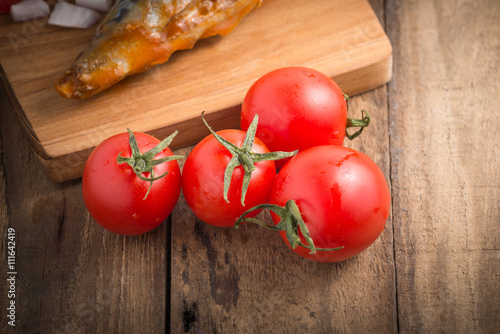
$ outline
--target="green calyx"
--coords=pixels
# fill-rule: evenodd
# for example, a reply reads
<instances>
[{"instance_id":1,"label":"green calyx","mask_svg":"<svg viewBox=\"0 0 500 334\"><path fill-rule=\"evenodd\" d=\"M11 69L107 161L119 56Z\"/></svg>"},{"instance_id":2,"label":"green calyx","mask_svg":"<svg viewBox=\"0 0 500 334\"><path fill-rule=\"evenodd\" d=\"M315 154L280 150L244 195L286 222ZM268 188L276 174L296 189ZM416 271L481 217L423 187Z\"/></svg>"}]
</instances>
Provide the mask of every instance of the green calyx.
<instances>
[{"instance_id":1,"label":"green calyx","mask_svg":"<svg viewBox=\"0 0 500 334\"><path fill-rule=\"evenodd\" d=\"M183 158L183 156L177 155L173 155L154 160L154 157L168 147L178 132L176 131L153 148L141 155L134 133L129 129L127 129L129 136L129 143L132 153L131 158L123 157L121 151L117 158L117 163L119 164L126 163L131 166L134 172L138 178L144 181L149 181L150 185L143 200L146 199L151 189L153 182L167 175L169 171L159 176L154 176L154 167L163 163L174 160ZM151 177L145 177L142 173L150 173Z\"/></svg>"},{"instance_id":2,"label":"green calyx","mask_svg":"<svg viewBox=\"0 0 500 334\"><path fill-rule=\"evenodd\" d=\"M302 218L300 211L294 200L288 200L284 207L271 204L266 204L258 205L242 214L235 224L235 228L239 229L242 222L251 222L274 231L285 231L287 239L293 250L298 246L304 247L310 250L310 254L314 254L318 251L334 251L342 249L343 246L335 248L318 248L316 247L308 229ZM248 214L256 210L262 210L267 209L273 212L281 218L278 224L274 226L271 226L257 219L249 217L245 218ZM305 239L306 245L302 242L298 232L300 232Z\"/></svg>"},{"instance_id":3,"label":"green calyx","mask_svg":"<svg viewBox=\"0 0 500 334\"><path fill-rule=\"evenodd\" d=\"M242 165L244 170L244 175L241 196L241 203L244 207L244 202L250 181L251 177L251 173L255 170L255 163L260 161L273 160L278 160L296 155L297 151L291 152L283 152L281 151L265 153L255 153L251 152L252 147L254 142L257 129L258 119L258 115L255 116L246 133L244 141L241 147L239 147L225 139L212 130L204 118L204 112L202 112L201 116L204 123L215 138L221 144L231 153L232 157L225 170L224 177L224 187L223 196L226 202L229 202L228 198L228 194L233 172L237 166Z\"/></svg>"},{"instance_id":4,"label":"green calyx","mask_svg":"<svg viewBox=\"0 0 500 334\"><path fill-rule=\"evenodd\" d=\"M347 118L345 133L346 137L350 140L352 140L359 136L362 132L364 128L368 126L370 123L370 116L368 112L364 110L362 110L362 118L360 119L355 119ZM359 127L360 129L354 133L352 135L348 133L347 129L354 127ZM347 110L349 110L349 97L345 94L343 93L347 106Z\"/></svg>"}]
</instances>

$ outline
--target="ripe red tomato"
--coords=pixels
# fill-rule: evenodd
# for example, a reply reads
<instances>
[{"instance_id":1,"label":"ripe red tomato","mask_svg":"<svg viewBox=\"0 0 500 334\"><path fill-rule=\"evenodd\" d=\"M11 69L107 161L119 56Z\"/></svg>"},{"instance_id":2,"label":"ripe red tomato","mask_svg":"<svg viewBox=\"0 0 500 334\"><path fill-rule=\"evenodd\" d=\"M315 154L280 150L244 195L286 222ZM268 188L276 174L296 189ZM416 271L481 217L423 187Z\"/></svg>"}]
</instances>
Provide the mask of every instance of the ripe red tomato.
<instances>
[{"instance_id":1,"label":"ripe red tomato","mask_svg":"<svg viewBox=\"0 0 500 334\"><path fill-rule=\"evenodd\" d=\"M229 202L224 199L224 176L226 168L233 156L213 135L209 135L196 145L187 158L184 165L182 175L182 190L187 203L195 215L201 220L209 224L222 227L232 227L240 215L247 209L262 203L267 203L272 185L276 175L275 161L261 161L255 163L255 169L252 173L244 201L245 205L241 204L243 178L244 178L244 169L242 165L237 166L232 174L227 197ZM237 146L242 146L246 136L246 132L239 130L227 129L216 133ZM269 153L268 148L256 137L250 151L257 153Z\"/></svg>"},{"instance_id":2,"label":"ripe red tomato","mask_svg":"<svg viewBox=\"0 0 500 334\"><path fill-rule=\"evenodd\" d=\"M294 200L316 248L327 249L342 247L342 249L328 251L318 250L312 255L310 249L299 245L293 251L305 258L319 262L339 262L355 256L367 248L376 240L383 230L390 212L390 192L383 174L376 164L364 154L355 150L341 146L326 145L311 148L300 152L288 162L278 174L271 193L269 204L281 207L285 206L289 200ZM308 245L303 233L297 232L303 245ZM272 213L274 224L279 224L280 217ZM279 232L289 247L290 243L284 232Z\"/></svg>"},{"instance_id":3,"label":"ripe red tomato","mask_svg":"<svg viewBox=\"0 0 500 334\"><path fill-rule=\"evenodd\" d=\"M173 160L159 164L153 168L154 178L166 174L152 183L138 177L131 166L126 163L118 163L116 158L120 155L125 158L129 158L133 156L128 133L123 133L111 137L105 140L94 149L87 161L83 172L82 185L83 198L89 212L96 222L105 228L115 233L125 235L138 235L148 232L160 225L172 211L179 197L181 189L181 174L177 161ZM138 150L143 153L152 149L160 144L160 140L147 134L135 133ZM157 159L175 159L180 157L173 155L171 150L166 146L151 157ZM139 173L142 178L152 178L151 172Z\"/></svg>"},{"instance_id":4,"label":"ripe red tomato","mask_svg":"<svg viewBox=\"0 0 500 334\"><path fill-rule=\"evenodd\" d=\"M256 81L247 92L242 105L241 114L241 129L246 131L255 114L259 114L259 122L256 136L263 141L271 151L287 151L300 150L319 145L342 145L344 141L347 117L347 106L345 98L339 86L328 76L316 70L304 67L286 67L269 72ZM281 167L285 161L277 161L277 166Z\"/></svg>"}]
</instances>

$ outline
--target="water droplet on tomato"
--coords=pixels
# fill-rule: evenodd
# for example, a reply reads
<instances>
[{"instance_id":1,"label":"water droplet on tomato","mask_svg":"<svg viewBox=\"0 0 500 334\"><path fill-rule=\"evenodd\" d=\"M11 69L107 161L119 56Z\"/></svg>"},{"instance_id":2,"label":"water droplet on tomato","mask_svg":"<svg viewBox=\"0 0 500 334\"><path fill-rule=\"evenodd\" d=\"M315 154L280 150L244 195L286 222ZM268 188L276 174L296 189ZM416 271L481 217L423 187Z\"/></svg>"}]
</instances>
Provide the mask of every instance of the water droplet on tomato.
<instances>
[{"instance_id":1,"label":"water droplet on tomato","mask_svg":"<svg viewBox=\"0 0 500 334\"><path fill-rule=\"evenodd\" d=\"M133 213L132 216L134 219L138 219L139 215L137 213Z\"/></svg>"},{"instance_id":2,"label":"water droplet on tomato","mask_svg":"<svg viewBox=\"0 0 500 334\"><path fill-rule=\"evenodd\" d=\"M97 169L91 168L91 172L97 172Z\"/></svg>"},{"instance_id":3,"label":"water droplet on tomato","mask_svg":"<svg viewBox=\"0 0 500 334\"><path fill-rule=\"evenodd\" d=\"M315 78L315 75L312 73L308 71L303 71L303 72L307 77L311 78Z\"/></svg>"},{"instance_id":4,"label":"water droplet on tomato","mask_svg":"<svg viewBox=\"0 0 500 334\"><path fill-rule=\"evenodd\" d=\"M107 166L109 164L110 160L107 160L104 164L103 166Z\"/></svg>"}]
</instances>

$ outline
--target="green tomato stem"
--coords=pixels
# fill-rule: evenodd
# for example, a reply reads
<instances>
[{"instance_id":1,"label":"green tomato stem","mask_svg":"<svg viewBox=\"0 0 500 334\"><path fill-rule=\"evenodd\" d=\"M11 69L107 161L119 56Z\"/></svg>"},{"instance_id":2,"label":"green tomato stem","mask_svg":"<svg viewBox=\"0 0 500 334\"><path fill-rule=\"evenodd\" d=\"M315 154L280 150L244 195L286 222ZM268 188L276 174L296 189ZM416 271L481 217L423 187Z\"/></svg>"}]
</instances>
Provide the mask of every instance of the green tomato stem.
<instances>
[{"instance_id":1,"label":"green tomato stem","mask_svg":"<svg viewBox=\"0 0 500 334\"><path fill-rule=\"evenodd\" d=\"M127 163L132 169L139 179L150 182L150 185L143 199L144 201L146 199L151 189L153 182L167 175L169 171L157 177L154 174L154 167L162 163L183 158L183 156L177 155L173 155L154 160L154 157L168 147L168 146L179 131L175 131L173 134L166 138L153 148L142 155L139 149L137 141L133 132L129 129L127 129L129 136L129 143L132 153L130 158L123 157L121 151L117 158L117 164ZM142 173L150 173L151 177L145 177Z\"/></svg>"},{"instance_id":2,"label":"green tomato stem","mask_svg":"<svg viewBox=\"0 0 500 334\"><path fill-rule=\"evenodd\" d=\"M345 136L350 140L352 140L359 136L362 132L364 128L368 126L370 122L370 116L367 111L363 110L362 111L362 119L357 119L347 118L345 133ZM348 133L347 129L352 127L359 127L360 129L352 135ZM349 96L344 93L342 93L346 102L347 109L347 113L349 113Z\"/></svg>"},{"instance_id":3,"label":"green tomato stem","mask_svg":"<svg viewBox=\"0 0 500 334\"><path fill-rule=\"evenodd\" d=\"M346 127L345 134L346 132L346 137L351 140L355 139L357 137L362 133L363 129L369 125L370 123L370 116L367 111L363 110L362 111L362 119L355 119L347 118ZM353 134L352 135L348 133L347 129L353 127L359 127L360 129Z\"/></svg>"},{"instance_id":4,"label":"green tomato stem","mask_svg":"<svg viewBox=\"0 0 500 334\"><path fill-rule=\"evenodd\" d=\"M256 169L255 164L257 162L267 160L278 160L296 155L297 151L291 152L283 152L257 153L251 152L252 147L255 140L255 136L257 129L258 119L258 115L255 116L246 133L244 141L241 147L239 147L222 137L218 134L209 126L204 117L204 112L203 110L201 117L204 123L216 140L222 145L231 153L232 157L225 169L223 185L224 185L223 194L224 200L229 203L228 194L231 181L234 170L237 166L242 165L244 170L244 176L242 185L241 200L241 205L244 206L244 202L251 177L251 173Z\"/></svg>"},{"instance_id":5,"label":"green tomato stem","mask_svg":"<svg viewBox=\"0 0 500 334\"><path fill-rule=\"evenodd\" d=\"M258 205L244 212L235 223L235 227L238 231L242 222L251 222L271 230L279 232L284 231L291 248L294 249L299 246L304 247L310 250L310 254L314 254L318 251L335 251L344 248L343 246L334 248L318 248L316 247L308 229L302 218L299 208L294 200L288 200L284 207L272 204L264 204ZM265 209L270 210L281 218L279 222L274 226L272 226L255 218L246 217L247 215L256 210L263 210ZM300 232L305 239L306 245L302 242L298 232Z\"/></svg>"}]
</instances>

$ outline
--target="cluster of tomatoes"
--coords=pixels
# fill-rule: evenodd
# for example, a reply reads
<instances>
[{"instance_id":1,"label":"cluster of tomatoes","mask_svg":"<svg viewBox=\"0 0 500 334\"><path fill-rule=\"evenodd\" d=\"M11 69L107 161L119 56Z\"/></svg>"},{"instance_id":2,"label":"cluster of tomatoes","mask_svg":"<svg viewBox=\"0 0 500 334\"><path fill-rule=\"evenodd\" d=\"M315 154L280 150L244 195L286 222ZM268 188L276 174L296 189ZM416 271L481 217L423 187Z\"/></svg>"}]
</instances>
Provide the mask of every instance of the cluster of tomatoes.
<instances>
[{"instance_id":1,"label":"cluster of tomatoes","mask_svg":"<svg viewBox=\"0 0 500 334\"><path fill-rule=\"evenodd\" d=\"M361 121L347 118L347 98L332 79L318 71L303 67L286 67L269 72L254 83L245 96L241 111L241 130L231 129L215 132L206 124L212 133L198 143L187 157L181 174L177 160L168 146L175 134L162 141L145 134L128 132L108 138L93 151L85 166L82 183L84 201L92 217L105 228L113 232L126 235L136 235L150 231L163 222L172 211L182 190L187 204L199 219L215 226L239 228L242 223L251 222L278 231L288 246L300 256L319 262L337 262L356 256L374 242L383 230L390 212L390 193L384 175L373 161L363 153L343 146L344 138L357 136L370 121L366 113ZM262 210L271 210L273 222L262 221L254 217ZM361 127L353 136L347 134L347 127Z\"/></svg>"}]
</instances>

